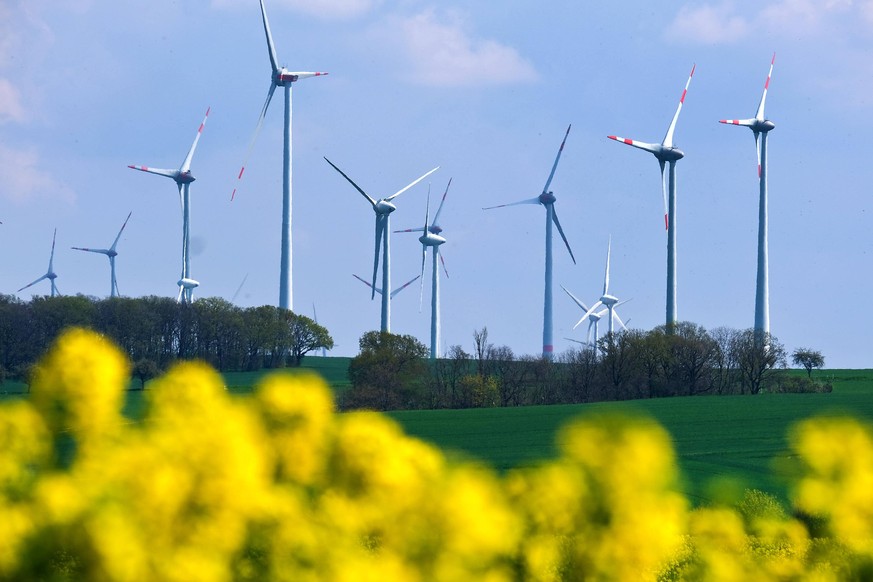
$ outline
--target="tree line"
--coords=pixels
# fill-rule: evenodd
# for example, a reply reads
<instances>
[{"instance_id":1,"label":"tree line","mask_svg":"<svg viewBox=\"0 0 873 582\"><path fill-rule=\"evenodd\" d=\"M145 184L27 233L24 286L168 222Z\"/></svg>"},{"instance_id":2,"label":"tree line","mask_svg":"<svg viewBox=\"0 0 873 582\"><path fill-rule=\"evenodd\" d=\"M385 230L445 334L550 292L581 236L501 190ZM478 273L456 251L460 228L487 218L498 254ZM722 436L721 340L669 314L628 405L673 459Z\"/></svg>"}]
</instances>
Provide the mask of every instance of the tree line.
<instances>
[{"instance_id":1,"label":"tree line","mask_svg":"<svg viewBox=\"0 0 873 582\"><path fill-rule=\"evenodd\" d=\"M220 371L244 371L298 365L306 354L321 347L332 349L333 341L326 329L305 316L271 306L241 308L224 299L213 297L199 299L190 305L177 302L170 298L151 296L136 298L121 297L101 299L81 295L57 297L35 297L27 302L10 295L0 295L0 380L8 374L26 381L27 371L44 353L64 328L75 326L91 329L111 339L126 353L137 369L151 375L180 359L202 359Z\"/></svg>"},{"instance_id":2,"label":"tree line","mask_svg":"<svg viewBox=\"0 0 873 582\"><path fill-rule=\"evenodd\" d=\"M782 343L772 335L750 329L740 330L722 327L710 331L692 322L681 322L670 327L661 326L649 331L635 329L606 335L594 345L569 350L552 360L526 355L517 357L511 348L489 343L487 327L473 333L473 352L466 352L461 345L452 346L444 359L426 361L427 348L414 337L374 332L365 333L360 340L360 352L350 363L351 388L339 401L346 408L364 407L383 410L409 408L456 408L533 405L712 394L757 394L765 391L780 392L831 391L827 383L812 381L811 370L825 365L822 355L813 349L797 349L791 356L794 363L807 369L808 377L782 373L789 357Z\"/></svg>"}]
</instances>

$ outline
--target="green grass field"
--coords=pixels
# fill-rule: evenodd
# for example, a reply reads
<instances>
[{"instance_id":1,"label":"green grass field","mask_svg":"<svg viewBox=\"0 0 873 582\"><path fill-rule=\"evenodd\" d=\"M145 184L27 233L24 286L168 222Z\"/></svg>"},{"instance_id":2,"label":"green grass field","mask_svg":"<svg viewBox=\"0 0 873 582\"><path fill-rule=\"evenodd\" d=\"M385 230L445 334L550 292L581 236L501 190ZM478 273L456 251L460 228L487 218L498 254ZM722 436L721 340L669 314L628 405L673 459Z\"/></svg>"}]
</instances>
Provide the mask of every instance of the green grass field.
<instances>
[{"instance_id":1,"label":"green grass field","mask_svg":"<svg viewBox=\"0 0 873 582\"><path fill-rule=\"evenodd\" d=\"M672 434L683 478L683 488L687 496L701 504L713 498L710 483L713 479L730 478L741 486L761 489L787 499L786 478L789 474L787 432L794 422L820 414L848 414L873 422L873 370L828 370L816 373L816 378L829 378L835 387L831 394L765 394L754 396L702 396L572 405L456 410L403 411L389 413L407 432L437 445L453 457L479 460L501 471L532 464L556 455L555 439L560 427L579 415L596 414L646 415L660 422ZM306 357L300 370L320 373L338 393L348 388L348 358ZM258 380L273 370L264 370L251 373L228 373L223 376L230 391L243 396L251 392ZM138 390L128 391L124 413L130 418L140 418L144 405L144 393ZM0 399L21 397L25 386L7 382L0 387ZM130 387L139 388L139 381L133 381Z\"/></svg>"},{"instance_id":2,"label":"green grass field","mask_svg":"<svg viewBox=\"0 0 873 582\"><path fill-rule=\"evenodd\" d=\"M452 454L481 460L503 471L553 457L556 453L555 438L559 429L571 419L587 414L615 414L646 415L660 422L672 435L683 479L683 491L699 504L713 499L711 484L714 479L729 478L744 488L757 488L787 499L786 478L790 475L787 432L794 422L820 414L849 414L873 422L873 370L830 370L819 374L832 379L834 392L827 394L765 394L754 396L704 396L522 408L421 411L406 411L390 413L409 433L434 443Z\"/></svg>"}]
</instances>

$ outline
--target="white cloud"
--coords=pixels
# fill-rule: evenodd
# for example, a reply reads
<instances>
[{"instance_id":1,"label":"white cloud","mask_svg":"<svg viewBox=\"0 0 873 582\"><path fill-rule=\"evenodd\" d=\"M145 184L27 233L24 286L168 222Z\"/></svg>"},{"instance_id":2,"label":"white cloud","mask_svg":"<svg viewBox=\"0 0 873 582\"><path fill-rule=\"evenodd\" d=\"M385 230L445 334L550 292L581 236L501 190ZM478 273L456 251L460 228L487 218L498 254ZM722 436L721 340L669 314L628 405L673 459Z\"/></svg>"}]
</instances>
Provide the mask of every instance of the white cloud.
<instances>
[{"instance_id":1,"label":"white cloud","mask_svg":"<svg viewBox=\"0 0 873 582\"><path fill-rule=\"evenodd\" d=\"M675 42L688 42L698 44L725 44L735 42L757 32L763 32L780 35L789 35L793 38L816 36L847 24L842 18L857 19L873 24L873 0L772 0L746 5L741 12L734 1L726 0L719 3L698 5L686 4L679 9L666 34L667 38Z\"/></svg>"},{"instance_id":2,"label":"white cloud","mask_svg":"<svg viewBox=\"0 0 873 582\"><path fill-rule=\"evenodd\" d=\"M22 104L20 94L10 81L0 77L0 125L11 122L23 122L26 117L25 110Z\"/></svg>"},{"instance_id":3,"label":"white cloud","mask_svg":"<svg viewBox=\"0 0 873 582\"><path fill-rule=\"evenodd\" d=\"M17 203L23 203L33 200L49 200L70 204L74 202L76 197L72 189L45 172L41 165L38 152L34 149L24 150L16 150L0 144L0 198Z\"/></svg>"},{"instance_id":4,"label":"white cloud","mask_svg":"<svg viewBox=\"0 0 873 582\"><path fill-rule=\"evenodd\" d=\"M363 15L373 10L380 4L382 0L271 0L266 7L269 15L274 6L298 12L325 19L348 19ZM211 6L221 8L240 6L244 4L248 7L249 3L242 0L213 0Z\"/></svg>"},{"instance_id":5,"label":"white cloud","mask_svg":"<svg viewBox=\"0 0 873 582\"><path fill-rule=\"evenodd\" d=\"M513 48L492 40L478 40L470 37L458 16L445 20L440 20L432 9L400 21L400 28L408 59L413 68L412 77L418 83L435 86L455 86L492 85L530 81L537 78L536 69Z\"/></svg>"},{"instance_id":6,"label":"white cloud","mask_svg":"<svg viewBox=\"0 0 873 582\"><path fill-rule=\"evenodd\" d=\"M737 15L732 3L725 2L717 5L706 5L694 7L686 5L681 7L676 17L668 29L667 37L679 42L687 42L703 44L721 44L735 42L745 37L749 32L750 24L744 17Z\"/></svg>"}]
</instances>

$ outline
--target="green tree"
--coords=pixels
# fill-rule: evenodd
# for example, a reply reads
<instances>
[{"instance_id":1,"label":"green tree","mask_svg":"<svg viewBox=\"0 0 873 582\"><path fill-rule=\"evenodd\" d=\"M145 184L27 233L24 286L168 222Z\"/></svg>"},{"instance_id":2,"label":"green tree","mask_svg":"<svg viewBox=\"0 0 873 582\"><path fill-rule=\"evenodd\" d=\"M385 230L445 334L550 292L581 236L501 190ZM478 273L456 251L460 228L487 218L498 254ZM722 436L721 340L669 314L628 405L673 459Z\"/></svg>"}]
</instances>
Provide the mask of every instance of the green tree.
<instances>
[{"instance_id":1,"label":"green tree","mask_svg":"<svg viewBox=\"0 0 873 582\"><path fill-rule=\"evenodd\" d=\"M327 329L306 316L289 312L291 316L288 320L290 347L293 365L299 367L304 356L311 351L321 348L330 349L334 348L334 342Z\"/></svg>"},{"instance_id":2,"label":"green tree","mask_svg":"<svg viewBox=\"0 0 873 582\"><path fill-rule=\"evenodd\" d=\"M160 370L157 364L152 360L144 358L136 362L133 367L133 375L140 380L141 386L141 390L144 390L145 382L159 375L160 374Z\"/></svg>"},{"instance_id":3,"label":"green tree","mask_svg":"<svg viewBox=\"0 0 873 582\"><path fill-rule=\"evenodd\" d=\"M783 345L771 334L753 329L748 329L738 333L734 340L733 350L735 355L737 366L740 373L741 391L756 394L760 393L765 384L772 378L777 368L785 365L786 355Z\"/></svg>"},{"instance_id":4,"label":"green tree","mask_svg":"<svg viewBox=\"0 0 873 582\"><path fill-rule=\"evenodd\" d=\"M349 375L352 385L349 395L349 404L354 407L370 408L384 410L414 407L416 398L415 391L427 372L427 364L428 348L413 336L392 334L388 332L370 331L362 335L359 341L360 353L352 359L349 366Z\"/></svg>"},{"instance_id":5,"label":"green tree","mask_svg":"<svg viewBox=\"0 0 873 582\"><path fill-rule=\"evenodd\" d=\"M818 351L807 348L796 348L792 354L792 362L796 365L802 366L807 372L808 376L811 380L811 374L813 369L821 369L825 364L824 356Z\"/></svg>"}]
</instances>

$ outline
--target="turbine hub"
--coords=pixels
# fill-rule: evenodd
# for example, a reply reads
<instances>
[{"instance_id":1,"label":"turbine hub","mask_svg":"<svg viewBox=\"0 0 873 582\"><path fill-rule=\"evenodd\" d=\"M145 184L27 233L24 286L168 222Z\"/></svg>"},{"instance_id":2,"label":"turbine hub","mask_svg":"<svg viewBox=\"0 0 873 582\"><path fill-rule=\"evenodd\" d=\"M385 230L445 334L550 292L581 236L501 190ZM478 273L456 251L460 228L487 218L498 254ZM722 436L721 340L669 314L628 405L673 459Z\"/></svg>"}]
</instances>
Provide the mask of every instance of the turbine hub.
<instances>
[{"instance_id":1,"label":"turbine hub","mask_svg":"<svg viewBox=\"0 0 873 582\"><path fill-rule=\"evenodd\" d=\"M542 193L539 197L539 202L544 205L548 204L552 204L557 200L553 193L550 191Z\"/></svg>"},{"instance_id":2,"label":"turbine hub","mask_svg":"<svg viewBox=\"0 0 873 582\"><path fill-rule=\"evenodd\" d=\"M286 69L282 67L282 69L275 73L274 80L276 85L284 87L286 85L297 81L299 77Z\"/></svg>"},{"instance_id":3,"label":"turbine hub","mask_svg":"<svg viewBox=\"0 0 873 582\"><path fill-rule=\"evenodd\" d=\"M775 128L775 123L769 120L765 120L759 123L760 127L759 131L764 132L768 132L773 129Z\"/></svg>"},{"instance_id":4,"label":"turbine hub","mask_svg":"<svg viewBox=\"0 0 873 582\"><path fill-rule=\"evenodd\" d=\"M682 159L685 155L683 151L676 147L663 147L658 154L655 154L657 158L661 161L666 162L674 162Z\"/></svg>"},{"instance_id":5,"label":"turbine hub","mask_svg":"<svg viewBox=\"0 0 873 582\"><path fill-rule=\"evenodd\" d=\"M193 175L190 170L178 173L176 181L181 184L189 184L196 180L196 179Z\"/></svg>"}]
</instances>

